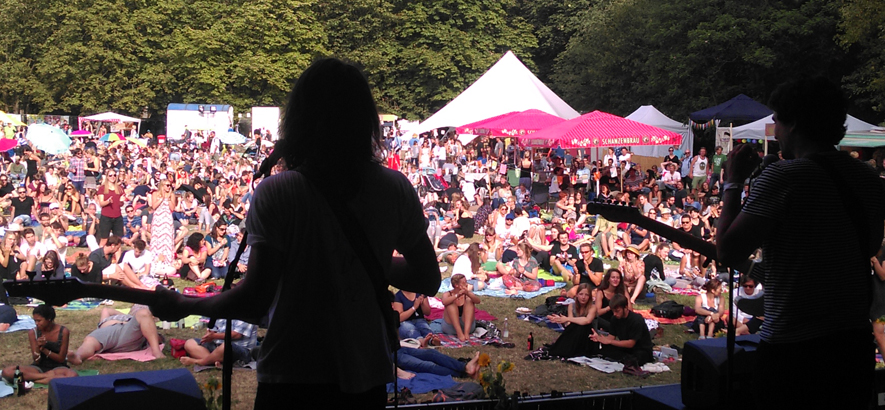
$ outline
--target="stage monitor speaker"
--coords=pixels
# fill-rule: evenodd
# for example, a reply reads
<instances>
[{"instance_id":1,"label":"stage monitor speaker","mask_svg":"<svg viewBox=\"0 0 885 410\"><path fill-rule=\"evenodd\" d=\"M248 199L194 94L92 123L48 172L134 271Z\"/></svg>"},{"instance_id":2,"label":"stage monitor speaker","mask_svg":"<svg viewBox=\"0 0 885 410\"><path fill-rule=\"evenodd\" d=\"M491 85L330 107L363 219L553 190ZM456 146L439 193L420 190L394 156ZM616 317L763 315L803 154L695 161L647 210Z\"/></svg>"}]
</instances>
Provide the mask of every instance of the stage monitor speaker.
<instances>
[{"instance_id":1,"label":"stage monitor speaker","mask_svg":"<svg viewBox=\"0 0 885 410\"><path fill-rule=\"evenodd\" d=\"M758 335L736 336L733 360L734 368L730 389L726 386L727 368L727 350L725 337L687 342L684 347L681 380L682 401L687 407L698 408L721 408L738 407L751 403L752 395L743 393L751 386L753 374L756 366L756 350L761 340ZM727 391L733 392L731 399L726 403Z\"/></svg>"},{"instance_id":2,"label":"stage monitor speaker","mask_svg":"<svg viewBox=\"0 0 885 410\"><path fill-rule=\"evenodd\" d=\"M202 394L195 379L189 370L182 368L169 370L163 370L55 379L50 382L48 406L48 410L75 410L114 409L137 410L205 409Z\"/></svg>"}]
</instances>

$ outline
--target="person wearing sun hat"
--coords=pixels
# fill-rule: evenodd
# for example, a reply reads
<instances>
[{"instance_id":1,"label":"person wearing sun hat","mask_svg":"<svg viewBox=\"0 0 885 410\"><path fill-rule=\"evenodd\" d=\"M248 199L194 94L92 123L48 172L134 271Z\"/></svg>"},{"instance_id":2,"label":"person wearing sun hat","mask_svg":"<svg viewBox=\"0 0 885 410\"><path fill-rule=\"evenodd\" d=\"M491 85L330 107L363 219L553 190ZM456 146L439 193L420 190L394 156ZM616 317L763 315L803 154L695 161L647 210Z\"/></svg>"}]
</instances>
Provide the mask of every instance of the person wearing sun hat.
<instances>
[{"instance_id":1,"label":"person wearing sun hat","mask_svg":"<svg viewBox=\"0 0 885 410\"><path fill-rule=\"evenodd\" d=\"M618 268L622 271L623 281L626 286L631 304L635 303L640 294L644 293L645 281L645 267L644 263L640 258L640 251L633 245L627 247L619 258L619 264Z\"/></svg>"}]
</instances>

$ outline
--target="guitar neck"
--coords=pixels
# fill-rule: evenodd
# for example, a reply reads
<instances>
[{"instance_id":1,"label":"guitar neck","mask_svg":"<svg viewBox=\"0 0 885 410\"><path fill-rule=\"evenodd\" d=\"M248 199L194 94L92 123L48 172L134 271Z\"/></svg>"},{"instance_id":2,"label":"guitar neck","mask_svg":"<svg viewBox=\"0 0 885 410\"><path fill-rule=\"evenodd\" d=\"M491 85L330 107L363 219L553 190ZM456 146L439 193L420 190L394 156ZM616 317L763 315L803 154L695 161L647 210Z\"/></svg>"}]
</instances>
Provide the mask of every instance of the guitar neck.
<instances>
[{"instance_id":1,"label":"guitar neck","mask_svg":"<svg viewBox=\"0 0 885 410\"><path fill-rule=\"evenodd\" d=\"M678 243L681 247L689 249L699 253L709 259L717 259L717 251L715 245L691 234L683 230L677 229L656 220L645 217L641 217L645 220L633 222L637 225L673 242Z\"/></svg>"},{"instance_id":2,"label":"guitar neck","mask_svg":"<svg viewBox=\"0 0 885 410\"><path fill-rule=\"evenodd\" d=\"M29 281L4 281L3 285L9 296L22 297L32 297L42 300L48 304L56 306L61 306L73 300L83 298L93 298L106 299L148 305L156 304L157 298L156 292L152 291L115 286L87 283L75 278Z\"/></svg>"}]
</instances>

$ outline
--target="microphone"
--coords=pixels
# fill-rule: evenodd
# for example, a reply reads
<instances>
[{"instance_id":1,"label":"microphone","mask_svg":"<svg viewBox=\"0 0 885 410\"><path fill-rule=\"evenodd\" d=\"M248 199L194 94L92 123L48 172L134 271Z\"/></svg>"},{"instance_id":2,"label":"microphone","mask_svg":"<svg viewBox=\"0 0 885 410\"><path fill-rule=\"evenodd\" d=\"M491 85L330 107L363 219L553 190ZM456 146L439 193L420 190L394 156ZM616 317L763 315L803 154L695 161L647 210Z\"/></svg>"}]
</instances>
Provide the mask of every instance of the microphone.
<instances>
[{"instance_id":1,"label":"microphone","mask_svg":"<svg viewBox=\"0 0 885 410\"><path fill-rule=\"evenodd\" d=\"M767 167L772 164L776 162L780 159L777 154L768 154L763 157L762 161L749 177L750 180L756 179L763 171Z\"/></svg>"}]
</instances>

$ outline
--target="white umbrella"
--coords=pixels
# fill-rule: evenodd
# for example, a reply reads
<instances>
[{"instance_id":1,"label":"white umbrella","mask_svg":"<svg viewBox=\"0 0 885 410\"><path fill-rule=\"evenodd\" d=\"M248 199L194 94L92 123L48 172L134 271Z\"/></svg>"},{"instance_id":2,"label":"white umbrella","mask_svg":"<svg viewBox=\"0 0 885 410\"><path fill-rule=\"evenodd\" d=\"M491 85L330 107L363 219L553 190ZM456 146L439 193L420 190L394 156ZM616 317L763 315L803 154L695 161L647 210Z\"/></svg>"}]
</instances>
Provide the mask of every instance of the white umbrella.
<instances>
[{"instance_id":1,"label":"white umbrella","mask_svg":"<svg viewBox=\"0 0 885 410\"><path fill-rule=\"evenodd\" d=\"M218 137L221 142L225 144L232 145L237 145L245 143L248 140L245 136L234 131L227 131L229 132L219 134Z\"/></svg>"},{"instance_id":2,"label":"white umbrella","mask_svg":"<svg viewBox=\"0 0 885 410\"><path fill-rule=\"evenodd\" d=\"M57 155L68 150L72 142L70 138L61 129L45 124L32 124L28 129L26 137L36 148L44 151L49 154Z\"/></svg>"}]
</instances>

